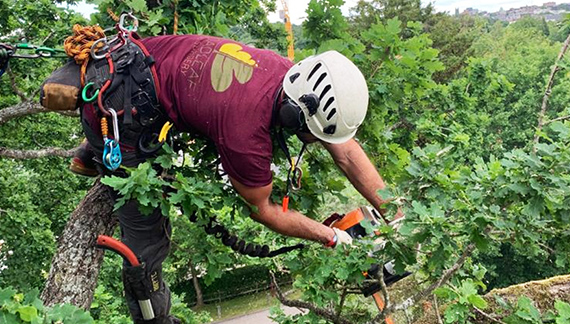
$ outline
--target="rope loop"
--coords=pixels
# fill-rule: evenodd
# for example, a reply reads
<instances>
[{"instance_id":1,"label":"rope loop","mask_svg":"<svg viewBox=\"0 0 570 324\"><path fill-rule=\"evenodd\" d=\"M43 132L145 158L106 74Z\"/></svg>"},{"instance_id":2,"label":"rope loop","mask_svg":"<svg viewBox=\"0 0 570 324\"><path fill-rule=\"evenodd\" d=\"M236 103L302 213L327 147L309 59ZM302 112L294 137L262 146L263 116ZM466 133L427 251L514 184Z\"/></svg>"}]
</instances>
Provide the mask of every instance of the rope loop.
<instances>
[{"instance_id":1,"label":"rope loop","mask_svg":"<svg viewBox=\"0 0 570 324\"><path fill-rule=\"evenodd\" d=\"M90 57L91 49L97 40L106 37L103 29L99 25L91 26L86 26L84 27L76 23L73 27L73 35L66 38L64 42L64 48L67 55L75 60L76 64L81 65L81 85L84 86L85 80L85 74L88 62ZM104 45L101 41L95 46L99 48L105 46Z\"/></svg>"}]
</instances>

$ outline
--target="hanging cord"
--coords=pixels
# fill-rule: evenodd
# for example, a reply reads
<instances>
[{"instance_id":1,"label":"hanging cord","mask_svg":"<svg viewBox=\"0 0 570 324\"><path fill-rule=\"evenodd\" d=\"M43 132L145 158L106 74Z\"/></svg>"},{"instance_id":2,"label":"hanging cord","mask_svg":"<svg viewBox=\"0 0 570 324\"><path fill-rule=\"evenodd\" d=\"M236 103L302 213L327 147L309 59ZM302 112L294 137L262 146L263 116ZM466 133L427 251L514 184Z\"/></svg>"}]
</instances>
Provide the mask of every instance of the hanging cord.
<instances>
[{"instance_id":1,"label":"hanging cord","mask_svg":"<svg viewBox=\"0 0 570 324\"><path fill-rule=\"evenodd\" d=\"M108 14L111 18L111 19L117 23L120 21L120 18L115 14L111 8L112 7L108 7L106 10Z\"/></svg>"},{"instance_id":2,"label":"hanging cord","mask_svg":"<svg viewBox=\"0 0 570 324\"><path fill-rule=\"evenodd\" d=\"M64 47L65 51L69 57L73 58L78 65L81 65L81 86L85 87L85 75L92 48L95 44L95 50L98 50L104 46L103 42L95 42L106 37L103 29L99 26L86 26L84 27L76 23L73 27L73 35L66 38L64 42Z\"/></svg>"},{"instance_id":3,"label":"hanging cord","mask_svg":"<svg viewBox=\"0 0 570 324\"><path fill-rule=\"evenodd\" d=\"M178 29L179 15L177 10L178 4L178 0L174 0L173 3L174 10L173 29L173 35L176 35L178 31Z\"/></svg>"},{"instance_id":4,"label":"hanging cord","mask_svg":"<svg viewBox=\"0 0 570 324\"><path fill-rule=\"evenodd\" d=\"M296 245L283 247L276 250L271 251L268 245L263 245L252 243L247 243L242 239L240 239L235 235L230 234L226 227L218 223L215 217L209 217L209 220L207 224L202 226L207 234L212 235L221 240L224 245L230 247L235 251L241 254L253 257L265 258L266 257L273 257L299 249L303 249L305 245L301 243ZM194 223L197 222L197 215L194 213L189 216L189 220Z\"/></svg>"}]
</instances>

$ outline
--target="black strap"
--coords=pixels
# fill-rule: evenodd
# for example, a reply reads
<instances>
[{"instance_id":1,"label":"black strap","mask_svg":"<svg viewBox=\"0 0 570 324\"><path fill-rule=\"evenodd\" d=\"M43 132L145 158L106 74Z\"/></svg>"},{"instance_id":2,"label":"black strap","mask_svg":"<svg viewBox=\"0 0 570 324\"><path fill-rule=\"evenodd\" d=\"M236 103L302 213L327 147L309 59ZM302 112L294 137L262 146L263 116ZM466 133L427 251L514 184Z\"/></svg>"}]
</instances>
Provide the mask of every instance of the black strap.
<instances>
[{"instance_id":1,"label":"black strap","mask_svg":"<svg viewBox=\"0 0 570 324\"><path fill-rule=\"evenodd\" d=\"M133 80L132 81L131 73L128 74L130 75L126 76L125 85L125 90L123 108L124 113L123 120L123 124L127 126L131 125L132 123L132 106L131 102L132 92L131 84ZM133 70L132 64L129 70Z\"/></svg>"}]
</instances>

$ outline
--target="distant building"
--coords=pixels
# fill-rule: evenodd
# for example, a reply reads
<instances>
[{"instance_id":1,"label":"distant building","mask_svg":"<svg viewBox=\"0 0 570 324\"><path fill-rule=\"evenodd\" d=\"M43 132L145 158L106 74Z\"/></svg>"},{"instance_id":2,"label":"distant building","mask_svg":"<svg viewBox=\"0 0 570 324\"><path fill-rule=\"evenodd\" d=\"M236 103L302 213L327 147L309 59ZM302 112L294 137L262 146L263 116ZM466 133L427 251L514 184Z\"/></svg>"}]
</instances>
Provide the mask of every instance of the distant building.
<instances>
[{"instance_id":1,"label":"distant building","mask_svg":"<svg viewBox=\"0 0 570 324\"><path fill-rule=\"evenodd\" d=\"M468 8L462 13L465 14L486 17L499 20L501 21L514 22L526 16L541 18L543 18L548 21L557 21L562 19L564 15L570 13L570 4L568 3L556 4L556 2L546 2L541 6L525 6L517 8L513 8L506 10L502 8L497 12L490 13L484 12L480 12L479 10L472 8Z\"/></svg>"}]
</instances>

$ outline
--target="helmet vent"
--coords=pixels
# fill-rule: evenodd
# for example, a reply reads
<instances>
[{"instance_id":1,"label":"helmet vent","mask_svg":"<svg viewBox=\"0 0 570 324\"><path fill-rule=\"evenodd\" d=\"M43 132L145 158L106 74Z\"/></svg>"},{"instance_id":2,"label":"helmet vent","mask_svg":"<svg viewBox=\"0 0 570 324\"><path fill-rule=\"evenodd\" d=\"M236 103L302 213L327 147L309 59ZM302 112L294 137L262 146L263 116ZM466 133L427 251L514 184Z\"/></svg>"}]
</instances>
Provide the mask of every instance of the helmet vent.
<instances>
[{"instance_id":1,"label":"helmet vent","mask_svg":"<svg viewBox=\"0 0 570 324\"><path fill-rule=\"evenodd\" d=\"M309 74L307 78L307 81L311 80L310 79L317 71L322 65L323 64L319 63L315 65L315 66Z\"/></svg>"},{"instance_id":2,"label":"helmet vent","mask_svg":"<svg viewBox=\"0 0 570 324\"><path fill-rule=\"evenodd\" d=\"M323 129L323 133L330 135L333 135L335 133L336 129L336 125L333 124L328 126Z\"/></svg>"},{"instance_id":3,"label":"helmet vent","mask_svg":"<svg viewBox=\"0 0 570 324\"><path fill-rule=\"evenodd\" d=\"M294 74L289 77L290 83L294 83L294 82L300 75L300 73L296 73Z\"/></svg>"},{"instance_id":4,"label":"helmet vent","mask_svg":"<svg viewBox=\"0 0 570 324\"><path fill-rule=\"evenodd\" d=\"M323 113L324 111L325 113L328 108L334 101L335 100L334 97L330 97L327 101L323 108ZM331 119L329 118L328 118L326 119Z\"/></svg>"},{"instance_id":5,"label":"helmet vent","mask_svg":"<svg viewBox=\"0 0 570 324\"><path fill-rule=\"evenodd\" d=\"M315 91L327 75L327 73L325 72L323 73L322 73L313 87L313 91Z\"/></svg>"},{"instance_id":6,"label":"helmet vent","mask_svg":"<svg viewBox=\"0 0 570 324\"><path fill-rule=\"evenodd\" d=\"M330 120L336 113L336 108L333 108L329 113L327 117L327 121L331 121Z\"/></svg>"},{"instance_id":7,"label":"helmet vent","mask_svg":"<svg viewBox=\"0 0 570 324\"><path fill-rule=\"evenodd\" d=\"M326 85L324 89L319 98L319 100L322 100L328 91L332 88L330 84L328 85Z\"/></svg>"}]
</instances>

